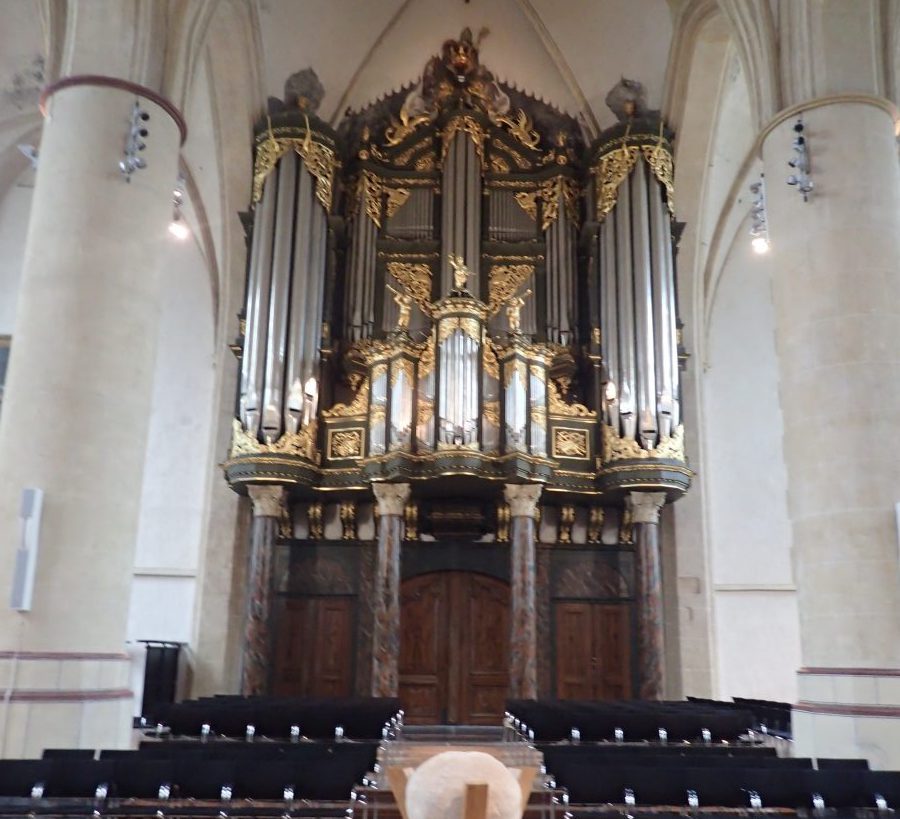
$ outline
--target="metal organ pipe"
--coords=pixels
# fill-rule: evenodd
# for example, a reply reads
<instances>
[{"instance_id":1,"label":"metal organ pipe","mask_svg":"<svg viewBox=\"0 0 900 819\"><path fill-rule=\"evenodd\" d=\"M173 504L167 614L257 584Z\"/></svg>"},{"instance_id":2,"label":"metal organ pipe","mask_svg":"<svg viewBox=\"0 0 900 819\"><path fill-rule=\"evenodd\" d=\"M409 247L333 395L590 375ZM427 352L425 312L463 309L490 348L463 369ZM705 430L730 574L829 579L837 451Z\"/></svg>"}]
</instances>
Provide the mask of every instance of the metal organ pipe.
<instances>
[{"instance_id":1,"label":"metal organ pipe","mask_svg":"<svg viewBox=\"0 0 900 819\"><path fill-rule=\"evenodd\" d=\"M636 371L632 255L630 186L624 183L619 190L619 199L616 208L616 276L618 280L619 336L619 376L618 380L620 421L622 425L622 433L629 438L634 437L636 427L635 408L635 387Z\"/></svg>"},{"instance_id":2,"label":"metal organ pipe","mask_svg":"<svg viewBox=\"0 0 900 819\"><path fill-rule=\"evenodd\" d=\"M631 213L633 245L634 310L635 320L637 371L636 375L637 421L640 440L644 448L651 449L656 445L657 423L656 379L651 259L651 245L649 225L647 168L644 162L639 160L629 181L633 196Z\"/></svg>"},{"instance_id":3,"label":"metal organ pipe","mask_svg":"<svg viewBox=\"0 0 900 819\"><path fill-rule=\"evenodd\" d=\"M672 246L668 213L660 192L651 180L650 211L650 224L653 248L653 313L656 330L655 337L657 410L660 436L668 437L678 423L676 378L677 374L677 348L675 336L674 283L672 273Z\"/></svg>"},{"instance_id":4,"label":"metal organ pipe","mask_svg":"<svg viewBox=\"0 0 900 819\"><path fill-rule=\"evenodd\" d=\"M282 417L285 377L286 333L288 318L291 267L290 262L292 237L293 207L296 172L296 160L294 154L286 154L277 167L277 191L273 243L271 285L268 309L268 335L266 347L265 372L262 412L263 436L270 441L277 439L282 431ZM287 386L289 394L294 392L293 385L290 380ZM302 382L298 387L302 397Z\"/></svg>"},{"instance_id":5,"label":"metal organ pipe","mask_svg":"<svg viewBox=\"0 0 900 819\"><path fill-rule=\"evenodd\" d=\"M260 403L262 398L265 357L264 345L267 333L266 310L268 303L271 275L272 227L275 206L276 186L275 177L270 175L265 186L263 196L256 213L252 249L250 286L247 315L247 335L245 339L244 359L246 378L246 388L242 396L243 421L246 429L257 435L260 419Z\"/></svg>"},{"instance_id":6,"label":"metal organ pipe","mask_svg":"<svg viewBox=\"0 0 900 819\"><path fill-rule=\"evenodd\" d=\"M600 251L602 262L600 270L600 285L602 332L602 347L607 368L607 376L613 387L607 386L607 423L619 430L619 348L617 283L616 270L616 213L614 210L601 225L600 238Z\"/></svg>"}]
</instances>

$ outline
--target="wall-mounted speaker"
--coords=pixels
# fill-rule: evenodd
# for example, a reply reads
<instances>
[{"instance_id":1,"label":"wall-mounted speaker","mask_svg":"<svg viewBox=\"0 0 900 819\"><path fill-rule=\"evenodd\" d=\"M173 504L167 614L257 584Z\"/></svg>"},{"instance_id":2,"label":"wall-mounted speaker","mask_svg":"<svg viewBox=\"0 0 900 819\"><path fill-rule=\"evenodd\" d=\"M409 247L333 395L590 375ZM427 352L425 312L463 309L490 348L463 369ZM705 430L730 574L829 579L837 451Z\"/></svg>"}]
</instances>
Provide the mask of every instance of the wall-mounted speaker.
<instances>
[{"instance_id":1,"label":"wall-mounted speaker","mask_svg":"<svg viewBox=\"0 0 900 819\"><path fill-rule=\"evenodd\" d=\"M10 608L22 612L31 610L39 547L41 516L43 500L43 490L38 488L25 488L22 492L20 511L20 544L17 550L10 600Z\"/></svg>"}]
</instances>

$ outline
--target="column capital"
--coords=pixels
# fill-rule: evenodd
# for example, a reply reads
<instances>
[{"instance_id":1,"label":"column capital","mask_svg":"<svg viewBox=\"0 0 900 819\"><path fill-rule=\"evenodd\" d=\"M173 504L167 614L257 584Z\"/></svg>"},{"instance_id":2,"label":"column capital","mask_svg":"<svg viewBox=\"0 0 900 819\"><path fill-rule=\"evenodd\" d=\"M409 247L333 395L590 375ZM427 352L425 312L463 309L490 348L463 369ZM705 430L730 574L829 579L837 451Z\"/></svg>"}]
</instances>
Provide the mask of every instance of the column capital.
<instances>
[{"instance_id":1,"label":"column capital","mask_svg":"<svg viewBox=\"0 0 900 819\"><path fill-rule=\"evenodd\" d=\"M665 504L666 496L664 492L629 492L626 498L626 507L632 513L632 523L647 523L654 524L658 523L660 511Z\"/></svg>"},{"instance_id":2,"label":"column capital","mask_svg":"<svg viewBox=\"0 0 900 819\"><path fill-rule=\"evenodd\" d=\"M254 517L272 517L279 518L284 507L286 495L285 488L279 485L249 485L248 494L252 503Z\"/></svg>"},{"instance_id":3,"label":"column capital","mask_svg":"<svg viewBox=\"0 0 900 819\"><path fill-rule=\"evenodd\" d=\"M511 517L529 517L533 519L537 517L537 505L543 486L539 484L506 484L504 490L504 498L509 505Z\"/></svg>"},{"instance_id":4,"label":"column capital","mask_svg":"<svg viewBox=\"0 0 900 819\"><path fill-rule=\"evenodd\" d=\"M404 483L372 483L372 490L378 505L379 515L390 515L403 516L404 508L409 498L411 490L410 484Z\"/></svg>"}]
</instances>

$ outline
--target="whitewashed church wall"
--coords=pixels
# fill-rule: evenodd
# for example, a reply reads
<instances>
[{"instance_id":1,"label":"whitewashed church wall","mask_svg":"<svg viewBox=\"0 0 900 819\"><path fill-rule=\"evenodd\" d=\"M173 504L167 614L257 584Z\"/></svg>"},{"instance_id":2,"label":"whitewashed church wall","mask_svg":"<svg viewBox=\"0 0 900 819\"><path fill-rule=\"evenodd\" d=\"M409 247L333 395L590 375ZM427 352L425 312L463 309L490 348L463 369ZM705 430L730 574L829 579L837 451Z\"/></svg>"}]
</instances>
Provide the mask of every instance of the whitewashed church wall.
<instances>
[{"instance_id":1,"label":"whitewashed church wall","mask_svg":"<svg viewBox=\"0 0 900 819\"><path fill-rule=\"evenodd\" d=\"M29 167L6 192L0 201L0 336L12 334L24 255L25 241L31 205L34 181L34 173Z\"/></svg>"},{"instance_id":2,"label":"whitewashed church wall","mask_svg":"<svg viewBox=\"0 0 900 819\"><path fill-rule=\"evenodd\" d=\"M193 627L195 591L201 541L214 380L213 359L213 317L210 288L205 263L193 237L182 243L172 240L169 249L169 262L163 271L161 307L155 381L143 483L128 631L134 663L135 709L139 709L144 653L134 641L146 639L190 643Z\"/></svg>"},{"instance_id":3,"label":"whitewashed church wall","mask_svg":"<svg viewBox=\"0 0 900 819\"><path fill-rule=\"evenodd\" d=\"M774 334L774 316L767 259L753 253L746 230L738 231L719 280L710 319L703 386L707 516L711 546L719 697L741 696L791 701L796 700L796 671L800 663L798 612L790 558L791 538L787 507L787 478L782 447L783 426L778 393L778 373Z\"/></svg>"}]
</instances>

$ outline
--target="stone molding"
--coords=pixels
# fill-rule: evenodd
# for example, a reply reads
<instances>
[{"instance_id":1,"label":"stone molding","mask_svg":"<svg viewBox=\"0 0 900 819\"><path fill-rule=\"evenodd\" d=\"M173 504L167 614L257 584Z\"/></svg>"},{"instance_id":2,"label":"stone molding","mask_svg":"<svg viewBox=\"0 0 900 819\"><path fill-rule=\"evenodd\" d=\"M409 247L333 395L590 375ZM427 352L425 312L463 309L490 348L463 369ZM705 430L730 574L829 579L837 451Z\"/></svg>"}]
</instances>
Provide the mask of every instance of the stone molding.
<instances>
[{"instance_id":1,"label":"stone molding","mask_svg":"<svg viewBox=\"0 0 900 819\"><path fill-rule=\"evenodd\" d=\"M510 514L512 518L519 517L528 517L533 519L537 518L537 504L543 488L542 484L506 484L504 490L504 497L510 508Z\"/></svg>"},{"instance_id":2,"label":"stone molding","mask_svg":"<svg viewBox=\"0 0 900 819\"><path fill-rule=\"evenodd\" d=\"M252 504L254 517L269 517L280 518L284 506L285 496L285 488L277 485L251 485L247 487Z\"/></svg>"},{"instance_id":3,"label":"stone molding","mask_svg":"<svg viewBox=\"0 0 900 819\"><path fill-rule=\"evenodd\" d=\"M410 483L372 483L372 490L378 505L379 514L383 516L389 515L402 516L411 491Z\"/></svg>"},{"instance_id":4,"label":"stone molding","mask_svg":"<svg viewBox=\"0 0 900 819\"><path fill-rule=\"evenodd\" d=\"M665 504L666 496L664 492L629 492L626 498L626 505L632 516L632 522L636 524L658 524L660 511Z\"/></svg>"}]
</instances>

